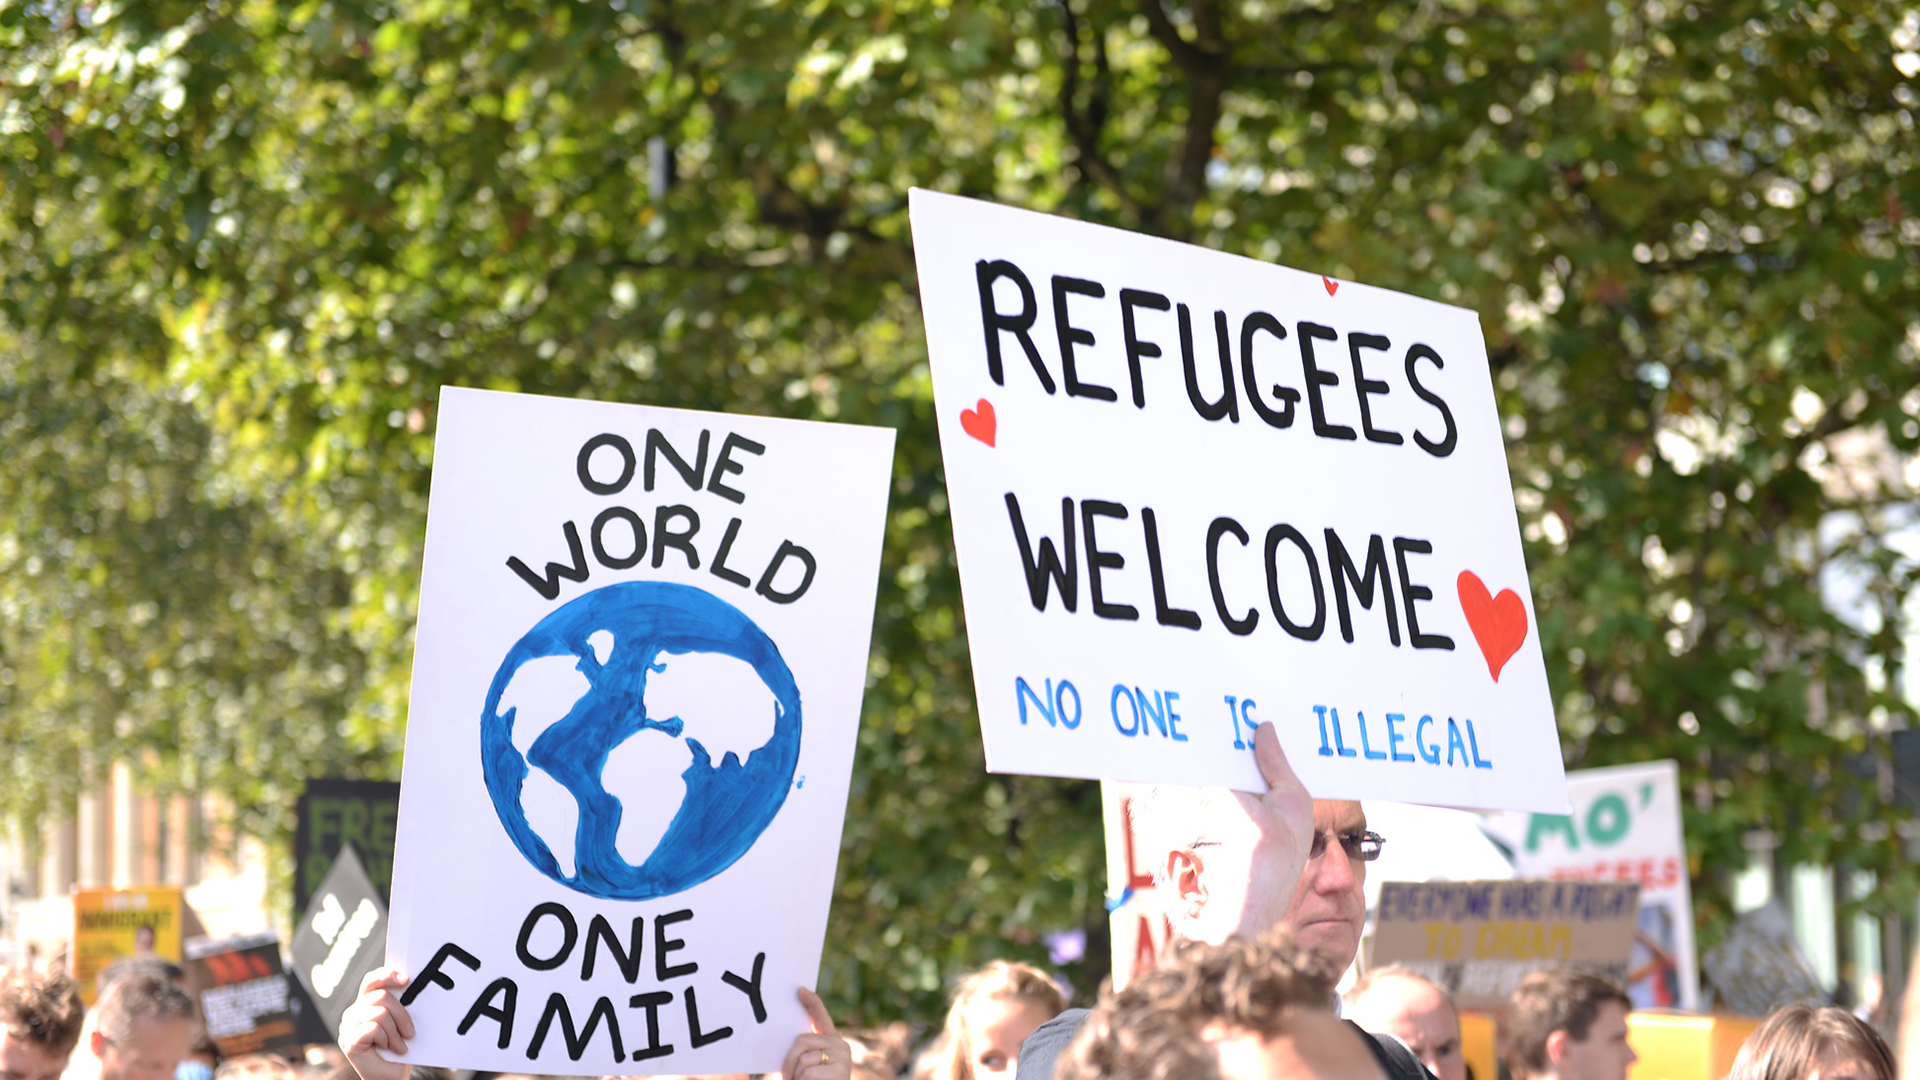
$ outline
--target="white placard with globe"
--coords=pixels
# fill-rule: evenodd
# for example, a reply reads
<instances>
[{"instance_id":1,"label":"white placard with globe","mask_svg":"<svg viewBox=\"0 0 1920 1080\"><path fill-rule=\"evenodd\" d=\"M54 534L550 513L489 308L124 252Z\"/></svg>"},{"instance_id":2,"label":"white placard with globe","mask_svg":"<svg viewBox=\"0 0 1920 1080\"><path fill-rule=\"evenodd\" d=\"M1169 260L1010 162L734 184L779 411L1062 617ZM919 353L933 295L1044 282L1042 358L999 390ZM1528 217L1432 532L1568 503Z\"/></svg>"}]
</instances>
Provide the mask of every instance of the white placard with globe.
<instances>
[{"instance_id":1,"label":"white placard with globe","mask_svg":"<svg viewBox=\"0 0 1920 1080\"><path fill-rule=\"evenodd\" d=\"M440 409L393 887L389 960L412 977L404 999L418 1032L403 1060L448 1067L536 1073L639 1075L773 1070L806 1021L795 994L817 977L864 683L892 448L892 431L447 388Z\"/></svg>"}]
</instances>

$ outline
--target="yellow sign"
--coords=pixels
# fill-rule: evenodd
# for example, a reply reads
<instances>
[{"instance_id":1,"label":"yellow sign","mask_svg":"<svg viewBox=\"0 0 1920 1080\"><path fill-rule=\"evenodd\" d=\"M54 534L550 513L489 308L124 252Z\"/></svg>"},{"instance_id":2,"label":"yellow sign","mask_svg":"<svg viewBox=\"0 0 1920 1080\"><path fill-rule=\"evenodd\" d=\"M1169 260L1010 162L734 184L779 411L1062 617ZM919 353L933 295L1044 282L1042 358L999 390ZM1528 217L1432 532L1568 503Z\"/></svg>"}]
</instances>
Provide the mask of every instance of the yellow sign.
<instances>
[{"instance_id":1,"label":"yellow sign","mask_svg":"<svg viewBox=\"0 0 1920 1080\"><path fill-rule=\"evenodd\" d=\"M152 956L179 963L182 956L182 891L177 887L158 886L116 890L79 888L74 891L73 971L86 1003L93 1004L98 974L115 960L131 956Z\"/></svg>"}]
</instances>

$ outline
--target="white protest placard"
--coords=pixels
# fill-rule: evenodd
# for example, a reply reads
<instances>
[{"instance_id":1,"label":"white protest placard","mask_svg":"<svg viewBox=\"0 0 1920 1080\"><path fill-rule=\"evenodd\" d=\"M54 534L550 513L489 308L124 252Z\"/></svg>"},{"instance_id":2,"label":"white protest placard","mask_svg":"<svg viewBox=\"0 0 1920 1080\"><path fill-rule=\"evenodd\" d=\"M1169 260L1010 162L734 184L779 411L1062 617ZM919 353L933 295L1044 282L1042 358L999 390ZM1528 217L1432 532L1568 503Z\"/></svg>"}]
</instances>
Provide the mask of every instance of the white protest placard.
<instances>
[{"instance_id":1,"label":"white protest placard","mask_svg":"<svg viewBox=\"0 0 1920 1080\"><path fill-rule=\"evenodd\" d=\"M1640 884L1640 906L1633 954L1628 969L1627 989L1637 1008L1699 1009L1699 978L1676 762L1658 762L1576 771L1567 775L1573 814L1506 813L1492 816L1485 827L1509 847L1516 874L1522 877Z\"/></svg>"},{"instance_id":2,"label":"white protest placard","mask_svg":"<svg viewBox=\"0 0 1920 1080\"><path fill-rule=\"evenodd\" d=\"M619 1075L758 1072L777 1068L793 1037L809 1028L795 992L817 978L864 684L892 451L892 431L447 388L440 404L396 848L387 958L412 979L402 998L418 1030L402 1060L448 1067L540 1074Z\"/></svg>"},{"instance_id":3,"label":"white protest placard","mask_svg":"<svg viewBox=\"0 0 1920 1080\"><path fill-rule=\"evenodd\" d=\"M1483 340L1474 313L1414 297L1112 229L915 189L911 206L915 250L987 765L994 771L1265 789L1252 758L1252 729L1270 719L1311 793L1320 798L1374 797L1436 805L1565 811L1560 751Z\"/></svg>"}]
</instances>

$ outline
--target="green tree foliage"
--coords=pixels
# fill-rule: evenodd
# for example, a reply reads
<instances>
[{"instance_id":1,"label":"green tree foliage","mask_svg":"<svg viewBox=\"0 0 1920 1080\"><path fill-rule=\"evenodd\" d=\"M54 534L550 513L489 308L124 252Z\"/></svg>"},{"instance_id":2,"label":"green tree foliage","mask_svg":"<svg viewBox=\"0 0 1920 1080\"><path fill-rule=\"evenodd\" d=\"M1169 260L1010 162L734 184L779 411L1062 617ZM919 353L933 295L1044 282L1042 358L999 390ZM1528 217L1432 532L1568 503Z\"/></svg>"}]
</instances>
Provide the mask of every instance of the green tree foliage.
<instances>
[{"instance_id":1,"label":"green tree foliage","mask_svg":"<svg viewBox=\"0 0 1920 1080\"><path fill-rule=\"evenodd\" d=\"M1041 932L1084 925L1095 936L1082 987L1103 967L1097 793L1091 785L983 774L904 209L914 183L1138 229L1473 307L1486 328L1569 765L1677 757L1688 787L1697 904L1722 918L1746 830L1772 828L1793 858L1842 859L1879 874L1878 910L1912 904L1916 882L1878 791L1845 764L1911 718L1900 696L1902 609L1917 572L1892 535L1912 508L1920 426L1920 195L1913 132L1920 21L1891 7L1782 0L1386 0L741 3L622 0L150 0L0 2L0 723L7 811L32 816L66 800L91 759L151 753L158 783L227 791L271 834L305 775L397 773L437 387L454 384L889 425L901 430L868 693L824 977L829 1000L866 1019L936 1014L944 978L994 955L1038 956ZM1822 581L1866 598L1860 613L1837 616Z\"/></svg>"}]
</instances>

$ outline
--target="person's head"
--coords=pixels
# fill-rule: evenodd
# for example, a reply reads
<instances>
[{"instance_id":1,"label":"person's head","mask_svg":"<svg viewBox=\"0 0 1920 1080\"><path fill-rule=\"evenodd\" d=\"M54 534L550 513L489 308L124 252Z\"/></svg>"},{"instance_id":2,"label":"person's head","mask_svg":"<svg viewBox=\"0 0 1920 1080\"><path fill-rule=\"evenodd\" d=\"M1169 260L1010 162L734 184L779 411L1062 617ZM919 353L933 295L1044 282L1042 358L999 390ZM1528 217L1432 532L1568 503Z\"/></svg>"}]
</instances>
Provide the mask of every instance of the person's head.
<instances>
[{"instance_id":1,"label":"person's head","mask_svg":"<svg viewBox=\"0 0 1920 1080\"><path fill-rule=\"evenodd\" d=\"M156 931L152 925L142 924L135 930L135 952L142 954L150 954L154 952L156 943Z\"/></svg>"},{"instance_id":2,"label":"person's head","mask_svg":"<svg viewBox=\"0 0 1920 1080\"><path fill-rule=\"evenodd\" d=\"M1394 1036L1406 1044L1438 1080L1466 1080L1467 1073L1459 1014L1450 996L1433 982L1401 966L1388 966L1373 970L1355 984L1344 997L1343 1016L1367 1031Z\"/></svg>"},{"instance_id":3,"label":"person's head","mask_svg":"<svg viewBox=\"0 0 1920 1080\"><path fill-rule=\"evenodd\" d=\"M938 1080L965 1080L1014 1076L1021 1045L1036 1028L1062 1011L1065 997L1049 976L1028 964L995 961L961 979L957 984L940 1041L930 1051L928 1075Z\"/></svg>"},{"instance_id":4,"label":"person's head","mask_svg":"<svg viewBox=\"0 0 1920 1080\"><path fill-rule=\"evenodd\" d=\"M148 971L138 971L117 977L104 990L96 1007L96 1026L90 1047L100 1060L101 1080L169 1080L193 1046L195 1009L188 995L170 981Z\"/></svg>"},{"instance_id":5,"label":"person's head","mask_svg":"<svg viewBox=\"0 0 1920 1080\"><path fill-rule=\"evenodd\" d=\"M0 1080L56 1080L67 1067L68 1060L79 1039L86 1009L73 982L65 974L17 969L0 973Z\"/></svg>"},{"instance_id":6,"label":"person's head","mask_svg":"<svg viewBox=\"0 0 1920 1080\"><path fill-rule=\"evenodd\" d=\"M1551 969L1530 974L1512 994L1507 1022L1509 1064L1517 1075L1530 1078L1553 1077L1559 1080L1622 1080L1637 1057L1628 1042L1627 1014L1631 1011L1631 1000L1618 985L1596 975L1568 969Z\"/></svg>"},{"instance_id":7,"label":"person's head","mask_svg":"<svg viewBox=\"0 0 1920 1080\"><path fill-rule=\"evenodd\" d=\"M1255 796L1226 789L1160 785L1134 803L1134 817L1149 851L1156 879L1173 894L1169 912L1176 934L1215 945L1234 935L1256 937L1284 927L1298 946L1311 949L1338 970L1344 970L1355 956L1365 919L1364 865L1379 853L1378 839L1367 833L1365 814L1360 802L1315 799L1313 850L1291 894L1282 885L1293 876L1286 862L1284 838L1275 833Z\"/></svg>"},{"instance_id":8,"label":"person's head","mask_svg":"<svg viewBox=\"0 0 1920 1080\"><path fill-rule=\"evenodd\" d=\"M1775 1010L1742 1045L1727 1080L1895 1080L1896 1068L1891 1049L1873 1027L1841 1008L1794 1004Z\"/></svg>"},{"instance_id":9,"label":"person's head","mask_svg":"<svg viewBox=\"0 0 1920 1080\"><path fill-rule=\"evenodd\" d=\"M1284 937L1255 940L1235 936L1219 946L1179 941L1161 967L1138 975L1123 991L1106 990L1060 1063L1057 1080L1268 1080L1272 1078L1381 1078L1372 1050L1331 1011L1332 987L1339 973L1317 951L1299 947Z\"/></svg>"}]
</instances>

